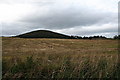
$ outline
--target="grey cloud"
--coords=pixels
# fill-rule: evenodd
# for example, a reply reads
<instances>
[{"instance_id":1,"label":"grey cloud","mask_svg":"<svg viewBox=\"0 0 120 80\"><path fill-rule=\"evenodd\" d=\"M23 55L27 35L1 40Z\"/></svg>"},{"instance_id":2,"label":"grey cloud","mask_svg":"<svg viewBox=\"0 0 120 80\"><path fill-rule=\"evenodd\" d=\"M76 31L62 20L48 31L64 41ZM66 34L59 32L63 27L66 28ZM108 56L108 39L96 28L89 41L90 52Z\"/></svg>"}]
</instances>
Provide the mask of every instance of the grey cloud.
<instances>
[{"instance_id":1,"label":"grey cloud","mask_svg":"<svg viewBox=\"0 0 120 80\"><path fill-rule=\"evenodd\" d=\"M30 28L22 24L18 23L10 23L12 24L6 23L2 23L2 35L17 35L21 33L29 30Z\"/></svg>"},{"instance_id":2,"label":"grey cloud","mask_svg":"<svg viewBox=\"0 0 120 80\"><path fill-rule=\"evenodd\" d=\"M76 27L70 28L58 30L58 32L65 33L65 34L74 35L72 34L77 35L81 35L79 36L87 35L91 35L105 33L117 33L118 31L117 27L116 26L118 25L114 24L113 25L109 24L106 24L104 25L99 26L97 25L92 25L91 27L87 26L86 28L86 26L82 27L78 27L80 26ZM95 27L94 28L94 26L95 26Z\"/></svg>"},{"instance_id":3,"label":"grey cloud","mask_svg":"<svg viewBox=\"0 0 120 80\"><path fill-rule=\"evenodd\" d=\"M92 11L92 9L89 9L89 8L85 10L84 8L76 9L76 7L71 7L64 9L59 9L59 8L57 9L52 7L52 8L49 9L46 15L46 12L45 15L39 15L40 11L39 13L39 8L37 13L36 11L36 14L30 15L20 20L20 21L32 24L38 26L33 28L38 28L42 27L52 29L57 29L70 28L76 26L89 26L95 24L100 24L109 23L113 22L111 23L117 22L116 18L117 18L116 14L118 13L112 13L102 12L98 12L100 11L96 12Z\"/></svg>"},{"instance_id":4,"label":"grey cloud","mask_svg":"<svg viewBox=\"0 0 120 80\"><path fill-rule=\"evenodd\" d=\"M3 2L6 0L1 0L2 2L7 4L10 3L14 3L14 4L23 3L27 4L27 2L33 7L31 11L31 13L27 13L27 16L21 16L21 19L14 21L16 22L10 23L4 23L3 26L3 34L6 35L15 35L20 34L24 32L33 30L38 29L47 29L55 31L61 31L61 33L63 33L72 35L90 35L104 33L116 33L117 31L117 27L113 28L115 27L103 28L105 27L101 25L107 24L111 23L111 26L115 26L112 24L117 24L117 11L116 13L111 11L112 12L105 10L107 11L103 10L103 11L98 9L98 8L93 7L89 7L89 5L80 5L82 4L82 0L81 3L72 3L72 1L74 2L76 1L71 0L69 4L64 3L64 0L61 1L60 3L55 1L60 1L58 0L43 0L45 1L39 0L26 0L16 1L15 3L12 1L14 0L11 0L12 2L10 2L7 0L7 2ZM93 26L91 25L96 25L96 29L92 30L89 30L88 26ZM86 27L86 29L82 29L82 27ZM103 6L100 4L99 4L99 5ZM98 29L97 27L98 25ZM104 4L104 1L103 2ZM102 28L99 28L100 27Z\"/></svg>"}]
</instances>

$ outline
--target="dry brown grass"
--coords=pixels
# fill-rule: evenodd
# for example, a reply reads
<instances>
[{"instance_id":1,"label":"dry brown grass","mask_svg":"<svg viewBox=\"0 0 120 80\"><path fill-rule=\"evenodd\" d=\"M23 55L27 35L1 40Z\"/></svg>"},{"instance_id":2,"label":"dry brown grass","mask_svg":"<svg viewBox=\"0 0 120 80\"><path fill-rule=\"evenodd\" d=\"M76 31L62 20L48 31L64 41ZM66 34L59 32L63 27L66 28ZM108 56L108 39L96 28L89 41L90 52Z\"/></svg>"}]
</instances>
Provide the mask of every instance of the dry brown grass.
<instances>
[{"instance_id":1,"label":"dry brown grass","mask_svg":"<svg viewBox=\"0 0 120 80\"><path fill-rule=\"evenodd\" d=\"M118 41L116 40L88 40L68 39L31 39L13 38L3 38L3 61L5 61L5 64L3 68L6 66L7 66L4 70L4 72L3 77L29 77L34 78L32 77L39 78L84 78L108 78L112 77L114 78L118 78L118 75L117 75L120 71L117 72L119 63L118 62ZM26 72L23 73L23 71L18 71L17 73L14 69L14 73L11 72L11 66L12 68L14 64L17 65L22 62L25 62L27 56L28 58L29 56L33 56L33 61L36 65L35 64L34 69L30 69L29 73L25 71ZM30 75L28 76L27 76L24 74L25 73L28 74ZM33 73L38 75L32 75ZM27 64L27 61L26 63L23 64ZM32 74L31 71L33 72Z\"/></svg>"}]
</instances>

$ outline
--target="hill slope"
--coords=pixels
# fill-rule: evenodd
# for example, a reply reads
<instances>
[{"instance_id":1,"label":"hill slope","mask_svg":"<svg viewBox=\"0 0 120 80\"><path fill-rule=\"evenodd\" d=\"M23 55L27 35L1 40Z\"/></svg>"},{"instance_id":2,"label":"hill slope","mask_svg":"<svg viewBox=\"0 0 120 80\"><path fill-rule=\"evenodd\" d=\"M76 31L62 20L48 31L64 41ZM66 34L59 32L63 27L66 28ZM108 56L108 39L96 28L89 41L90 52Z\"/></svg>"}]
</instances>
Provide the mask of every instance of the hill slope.
<instances>
[{"instance_id":1,"label":"hill slope","mask_svg":"<svg viewBox=\"0 0 120 80\"><path fill-rule=\"evenodd\" d=\"M62 34L50 31L46 30L36 30L38 31L34 31L23 34L16 36L14 37L27 38L56 38L69 39L71 37L63 34Z\"/></svg>"}]
</instances>

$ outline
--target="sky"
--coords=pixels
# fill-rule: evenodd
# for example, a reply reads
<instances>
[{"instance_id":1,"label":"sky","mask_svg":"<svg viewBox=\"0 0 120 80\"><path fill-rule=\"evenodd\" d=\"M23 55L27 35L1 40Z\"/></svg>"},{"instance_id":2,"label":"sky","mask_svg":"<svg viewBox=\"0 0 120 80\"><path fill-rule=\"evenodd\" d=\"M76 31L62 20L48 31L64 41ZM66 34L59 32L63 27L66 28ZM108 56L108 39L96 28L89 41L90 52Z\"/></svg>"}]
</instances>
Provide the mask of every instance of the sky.
<instances>
[{"instance_id":1,"label":"sky","mask_svg":"<svg viewBox=\"0 0 120 80\"><path fill-rule=\"evenodd\" d=\"M6 36L10 36L17 35L32 31L37 30L50 30L56 32L62 33L68 35L87 36L100 35L108 37L113 37L113 36L118 34L118 4L119 0L0 0L0 23L2 34L0 35Z\"/></svg>"}]
</instances>

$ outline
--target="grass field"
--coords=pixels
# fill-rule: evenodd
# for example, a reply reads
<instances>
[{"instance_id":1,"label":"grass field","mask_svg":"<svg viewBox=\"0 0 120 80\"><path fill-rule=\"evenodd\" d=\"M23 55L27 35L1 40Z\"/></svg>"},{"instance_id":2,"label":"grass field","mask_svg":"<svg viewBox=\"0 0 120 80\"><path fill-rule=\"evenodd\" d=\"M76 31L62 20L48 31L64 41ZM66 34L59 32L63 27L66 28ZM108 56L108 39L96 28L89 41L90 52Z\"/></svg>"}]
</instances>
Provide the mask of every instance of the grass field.
<instances>
[{"instance_id":1,"label":"grass field","mask_svg":"<svg viewBox=\"0 0 120 80\"><path fill-rule=\"evenodd\" d=\"M4 38L2 39L3 47L3 51L2 55L3 63L3 67L2 72L3 78L42 78L46 79L55 78L118 78L120 75L120 62L118 62L118 41L116 40L89 40L69 39L33 39L13 38Z\"/></svg>"}]
</instances>

